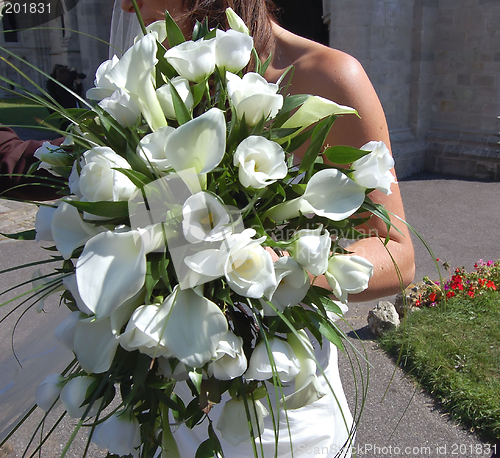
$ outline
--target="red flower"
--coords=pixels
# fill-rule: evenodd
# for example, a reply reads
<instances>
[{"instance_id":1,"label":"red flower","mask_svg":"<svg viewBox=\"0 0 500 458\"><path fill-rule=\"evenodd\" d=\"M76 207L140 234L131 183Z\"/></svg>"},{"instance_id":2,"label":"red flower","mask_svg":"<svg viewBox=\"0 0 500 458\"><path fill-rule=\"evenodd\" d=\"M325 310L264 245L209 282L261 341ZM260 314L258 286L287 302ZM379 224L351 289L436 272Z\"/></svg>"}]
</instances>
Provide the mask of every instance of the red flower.
<instances>
[{"instance_id":1,"label":"red flower","mask_svg":"<svg viewBox=\"0 0 500 458\"><path fill-rule=\"evenodd\" d=\"M448 291L446 294L447 299L448 298L452 298L451 297L455 296L455 293L452 291Z\"/></svg>"},{"instance_id":2,"label":"red flower","mask_svg":"<svg viewBox=\"0 0 500 458\"><path fill-rule=\"evenodd\" d=\"M436 294L435 292L431 292L433 293L429 294L429 300L432 302L434 302L436 298Z\"/></svg>"},{"instance_id":3,"label":"red flower","mask_svg":"<svg viewBox=\"0 0 500 458\"><path fill-rule=\"evenodd\" d=\"M491 289L496 291L497 290L496 286L492 280L488 280L486 284L486 288L491 288Z\"/></svg>"},{"instance_id":4,"label":"red flower","mask_svg":"<svg viewBox=\"0 0 500 458\"><path fill-rule=\"evenodd\" d=\"M466 293L472 298L474 298L474 291L471 290Z\"/></svg>"}]
</instances>

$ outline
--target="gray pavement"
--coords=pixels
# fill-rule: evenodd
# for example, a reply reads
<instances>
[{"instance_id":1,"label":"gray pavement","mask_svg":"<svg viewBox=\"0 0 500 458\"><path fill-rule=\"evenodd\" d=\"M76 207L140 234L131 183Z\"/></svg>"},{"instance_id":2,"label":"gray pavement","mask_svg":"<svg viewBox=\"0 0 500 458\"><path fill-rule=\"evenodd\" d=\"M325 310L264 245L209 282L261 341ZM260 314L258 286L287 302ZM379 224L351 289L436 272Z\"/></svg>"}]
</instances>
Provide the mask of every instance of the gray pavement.
<instances>
[{"instance_id":1,"label":"gray pavement","mask_svg":"<svg viewBox=\"0 0 500 458\"><path fill-rule=\"evenodd\" d=\"M360 342L350 333L349 339L358 350L364 345L370 367L369 373L368 394L358 429L355 448L358 457L404 456L409 457L444 456L449 457L459 456L466 457L489 456L486 446L471 433L455 425L439 408L429 396L415 386L378 347L376 341L366 328L366 317L377 301L351 305L345 321L362 337ZM500 201L500 183L487 183L461 180L436 176L422 175L400 183L408 221L432 247L434 255L456 267L464 265L469 270L478 259L500 259L499 229ZM54 372L66 357L50 338L53 318L59 311L56 303L48 308L44 322L39 325L39 317L22 319L15 336L16 347L26 367L30 364L36 365L36 375L27 379L11 359L4 357L10 352L11 336L4 331L0 332L0 393L0 431L16 415L5 409L6 404L20 413L24 407L19 406L17 393L24 393L28 400L36 384L35 378L41 379L45 373ZM0 269L18 264L48 257L48 253L36 247L34 242L16 242L0 239ZM6 201L0 201L0 233L6 220L9 228L24 230L32 224L33 209L16 205L10 210ZM22 451L36 425L34 418L0 450L0 457L16 457L22 455ZM347 358L340 354L339 367L345 390L352 409L359 411L361 402L355 402L356 392L352 369ZM416 281L427 275L432 277L436 274L433 259L415 237L417 271ZM71 422L63 421L61 430L51 441L43 457L57 457L71 431ZM11 272L0 276L0 292L30 276L29 269L20 273ZM82 436L68 456L78 457L85 443ZM93 449L89 457L103 457L104 453ZM10 391L7 386L15 381L18 391ZM4 402L6 391L12 404ZM319 450L314 456L322 457ZM11 328L7 323L2 329ZM348 332L346 324L341 326Z\"/></svg>"}]
</instances>

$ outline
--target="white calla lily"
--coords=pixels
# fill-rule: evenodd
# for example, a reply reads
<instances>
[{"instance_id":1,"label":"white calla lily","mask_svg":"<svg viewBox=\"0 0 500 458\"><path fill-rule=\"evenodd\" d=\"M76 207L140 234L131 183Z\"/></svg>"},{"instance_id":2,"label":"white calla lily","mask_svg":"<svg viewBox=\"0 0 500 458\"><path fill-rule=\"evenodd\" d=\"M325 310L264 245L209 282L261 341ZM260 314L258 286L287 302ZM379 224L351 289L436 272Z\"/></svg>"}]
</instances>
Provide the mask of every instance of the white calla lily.
<instances>
[{"instance_id":1,"label":"white calla lily","mask_svg":"<svg viewBox=\"0 0 500 458\"><path fill-rule=\"evenodd\" d=\"M230 331L228 331L226 335L222 338L217 347L215 359L208 365L207 372L209 376L213 376L219 380L231 380L242 375L247 370L247 360L243 350L243 339Z\"/></svg>"},{"instance_id":2,"label":"white calla lily","mask_svg":"<svg viewBox=\"0 0 500 458\"><path fill-rule=\"evenodd\" d=\"M246 125L253 126L259 123L262 119L267 120L276 116L276 115L283 105L283 95L277 94L279 87L277 84L268 82L259 74L250 72L245 74L242 78L232 73L226 72L228 83L227 87L229 96L236 109L236 113L239 119L245 118Z\"/></svg>"},{"instance_id":3,"label":"white calla lily","mask_svg":"<svg viewBox=\"0 0 500 458\"><path fill-rule=\"evenodd\" d=\"M217 67L223 71L228 71L234 73L236 73L243 69L248 63L250 61L251 53L253 46L253 38L247 34L231 29L225 32L221 30L217 29L216 34L215 58Z\"/></svg>"},{"instance_id":4,"label":"white calla lily","mask_svg":"<svg viewBox=\"0 0 500 458\"><path fill-rule=\"evenodd\" d=\"M146 251L138 230L120 233L110 231L99 234L88 241L76 264L76 276L79 293L86 306L95 314L98 319L107 317L123 303L138 293L144 283L146 272Z\"/></svg>"},{"instance_id":5,"label":"white calla lily","mask_svg":"<svg viewBox=\"0 0 500 458\"><path fill-rule=\"evenodd\" d=\"M35 222L35 229L36 233L35 240L38 244L42 241L47 241L51 242L54 241L51 228L53 216L57 208L50 206L40 205L37 212Z\"/></svg>"},{"instance_id":6,"label":"white calla lily","mask_svg":"<svg viewBox=\"0 0 500 458\"><path fill-rule=\"evenodd\" d=\"M160 21L155 21L152 23L146 26L146 33L151 33L153 32L157 34L157 40L159 43L163 43L167 38L167 33L166 24L165 20L158 20ZM142 38L142 34L140 34L134 39L134 43L136 43L141 36Z\"/></svg>"},{"instance_id":7,"label":"white calla lily","mask_svg":"<svg viewBox=\"0 0 500 458\"><path fill-rule=\"evenodd\" d=\"M97 69L94 82L95 87L88 90L85 96L89 99L99 101L107 97L110 97L114 91L119 88L111 81L107 77L108 74L119 61L118 57L115 54L112 59L104 61Z\"/></svg>"},{"instance_id":8,"label":"white calla lily","mask_svg":"<svg viewBox=\"0 0 500 458\"><path fill-rule=\"evenodd\" d=\"M167 125L167 123L156 94L152 74L156 64L157 42L158 35L154 30L141 38L130 48L127 50L123 56L104 77L118 88L123 88L129 93L139 107L147 122L153 131L157 130L159 127Z\"/></svg>"},{"instance_id":9,"label":"white calla lily","mask_svg":"<svg viewBox=\"0 0 500 458\"><path fill-rule=\"evenodd\" d=\"M249 420L246 412L245 401L238 399L231 399L225 403L216 426L224 440L236 447L243 442L251 438L251 433L249 425ZM268 412L264 406L259 400L253 401L250 398L247 402L250 415L250 419L254 435L254 437L259 437L264 431L264 417L268 415Z\"/></svg>"},{"instance_id":10,"label":"white calla lily","mask_svg":"<svg viewBox=\"0 0 500 458\"><path fill-rule=\"evenodd\" d=\"M191 369L189 368L183 363L174 358L168 358L161 356L157 357L158 365L158 373L163 376L178 381L184 381L189 380L189 373Z\"/></svg>"},{"instance_id":11,"label":"white calla lily","mask_svg":"<svg viewBox=\"0 0 500 458\"><path fill-rule=\"evenodd\" d=\"M215 39L204 40L202 39L197 41L187 41L171 48L165 53L165 57L170 65L172 65L179 75L193 82L199 83L203 81L215 71L215 47L216 43Z\"/></svg>"},{"instance_id":12,"label":"white calla lily","mask_svg":"<svg viewBox=\"0 0 500 458\"><path fill-rule=\"evenodd\" d=\"M74 338L75 334L76 326L79 321L89 317L83 313L79 311L74 311L67 315L59 325L55 328L54 334L58 341L64 344L69 350L74 351Z\"/></svg>"},{"instance_id":13,"label":"white calla lily","mask_svg":"<svg viewBox=\"0 0 500 458\"><path fill-rule=\"evenodd\" d=\"M350 216L356 212L364 202L366 188L359 185L337 169L325 169L316 173L307 184L305 192L301 197L276 205L265 214L276 221L281 221L295 217L302 213L304 214L311 213L327 218L334 221L340 221Z\"/></svg>"},{"instance_id":14,"label":"white calla lily","mask_svg":"<svg viewBox=\"0 0 500 458\"><path fill-rule=\"evenodd\" d=\"M62 201L54 213L52 219L51 225L52 233L56 247L64 259L70 259L74 250L84 245L89 240L104 229L101 227L97 227L93 224L84 222L80 214L76 208L69 203Z\"/></svg>"},{"instance_id":15,"label":"white calla lily","mask_svg":"<svg viewBox=\"0 0 500 458\"><path fill-rule=\"evenodd\" d=\"M287 256L283 256L274 262L274 267L277 287L269 299L278 311L282 312L288 307L292 307L300 303L307 293L310 285L310 280L308 275L300 265L291 257ZM261 299L260 301L266 316L275 316L278 314L268 305L267 301Z\"/></svg>"},{"instance_id":16,"label":"white calla lily","mask_svg":"<svg viewBox=\"0 0 500 458\"><path fill-rule=\"evenodd\" d=\"M182 223L183 233L186 240L191 243L210 242L221 241L228 235L232 233L231 219L229 214L224 205L211 193L202 191L188 198L184 204L182 210L183 219Z\"/></svg>"},{"instance_id":17,"label":"white calla lily","mask_svg":"<svg viewBox=\"0 0 500 458\"><path fill-rule=\"evenodd\" d=\"M130 351L137 350L154 358L161 357L170 357L171 353L166 347L165 340L163 336L168 315L169 309L158 304L153 304L149 305L143 305L137 308L132 315L123 334L120 335L120 344L125 350Z\"/></svg>"},{"instance_id":18,"label":"white calla lily","mask_svg":"<svg viewBox=\"0 0 500 458\"><path fill-rule=\"evenodd\" d=\"M288 169L285 160L285 153L281 146L277 143L260 136L249 136L238 145L233 157L233 164L239 168L239 181L245 187L251 187L255 189L262 189L287 175Z\"/></svg>"},{"instance_id":19,"label":"white calla lily","mask_svg":"<svg viewBox=\"0 0 500 458\"><path fill-rule=\"evenodd\" d=\"M176 119L176 115L173 100L171 87L173 86L189 111L193 108L194 102L193 96L190 90L189 81L183 77L175 77L155 91L162 109L167 119Z\"/></svg>"},{"instance_id":20,"label":"white calla lily","mask_svg":"<svg viewBox=\"0 0 500 458\"><path fill-rule=\"evenodd\" d=\"M96 379L90 376L77 376L77 377L70 379L63 387L60 394L60 399L70 417L77 419L81 418L84 414L88 407L88 404L83 404L87 397L87 391ZM103 399L99 397L92 405L86 417L91 417L97 414Z\"/></svg>"},{"instance_id":21,"label":"white calla lily","mask_svg":"<svg viewBox=\"0 0 500 458\"><path fill-rule=\"evenodd\" d=\"M35 293L38 297L35 307L36 312L41 312L44 308L44 302L47 297L51 295L59 292L64 291L65 288L59 284L60 278L50 277L45 277L42 273L41 269L37 268L32 275L32 285Z\"/></svg>"},{"instance_id":22,"label":"white calla lily","mask_svg":"<svg viewBox=\"0 0 500 458\"><path fill-rule=\"evenodd\" d=\"M64 277L63 280L63 284L67 291L69 291L73 297L75 301L76 305L80 311L87 315L92 315L93 313L85 304L81 298L78 289L76 278L76 274L72 274Z\"/></svg>"},{"instance_id":23,"label":"white calla lily","mask_svg":"<svg viewBox=\"0 0 500 458\"><path fill-rule=\"evenodd\" d=\"M198 174L208 173L218 165L224 156L226 145L226 126L223 112L217 108L213 108L192 120L184 124L179 127L165 139L165 154L172 167L178 172L188 169L194 168Z\"/></svg>"},{"instance_id":24,"label":"white calla lily","mask_svg":"<svg viewBox=\"0 0 500 458\"><path fill-rule=\"evenodd\" d=\"M228 22L231 29L247 34L249 34L249 30L245 23L243 21L235 12L231 7L227 7L225 11Z\"/></svg>"},{"instance_id":25,"label":"white calla lily","mask_svg":"<svg viewBox=\"0 0 500 458\"><path fill-rule=\"evenodd\" d=\"M351 107L340 105L328 99L318 96L309 96L307 99L291 117L283 124L282 128L300 128L300 130L293 135L295 135L302 130L324 118L333 115L357 114L357 111Z\"/></svg>"},{"instance_id":26,"label":"white calla lily","mask_svg":"<svg viewBox=\"0 0 500 458\"><path fill-rule=\"evenodd\" d=\"M180 279L180 286L182 289L194 287L208 282L224 276L224 258L220 250L215 248L210 249L205 249L185 257L184 262L189 270Z\"/></svg>"},{"instance_id":27,"label":"white calla lily","mask_svg":"<svg viewBox=\"0 0 500 458\"><path fill-rule=\"evenodd\" d=\"M228 324L225 316L215 303L200 295L191 289L182 290L178 286L162 305L169 311L163 335L167 347L175 357L188 366L195 367L200 367L211 360L216 354L216 349L220 341L228 331Z\"/></svg>"},{"instance_id":28,"label":"white calla lily","mask_svg":"<svg viewBox=\"0 0 500 458\"><path fill-rule=\"evenodd\" d=\"M297 231L288 250L293 258L305 269L314 276L318 276L324 274L328 267L328 260L330 256L330 250L332 241L327 230L322 234L323 230L322 225L316 229L312 230L304 229Z\"/></svg>"},{"instance_id":29,"label":"white calla lily","mask_svg":"<svg viewBox=\"0 0 500 458\"><path fill-rule=\"evenodd\" d=\"M342 302L346 302L348 298L348 294L356 294L361 292L368 288L368 284L370 279L373 274L373 264L363 257L355 255L344 255L336 254L330 258L327 271L325 275L329 285L332 289L333 294Z\"/></svg>"},{"instance_id":30,"label":"white calla lily","mask_svg":"<svg viewBox=\"0 0 500 458\"><path fill-rule=\"evenodd\" d=\"M285 383L294 379L300 370L300 362L296 356L291 346L286 342L276 337L268 338L267 342L274 361L272 364L269 358L266 342L262 340L257 344L250 358L248 369L245 375L247 380L267 380L272 378L275 372L280 380Z\"/></svg>"},{"instance_id":31,"label":"white calla lily","mask_svg":"<svg viewBox=\"0 0 500 458\"><path fill-rule=\"evenodd\" d=\"M55 405L59 397L61 391L64 385L64 378L60 374L52 373L45 377L43 381L39 384L35 390L35 403L43 410L47 412Z\"/></svg>"},{"instance_id":32,"label":"white calla lily","mask_svg":"<svg viewBox=\"0 0 500 458\"><path fill-rule=\"evenodd\" d=\"M110 368L118 347L119 343L117 336L112 332L110 318L108 317L98 320L92 317L79 320L76 324L74 339L74 351L77 357L79 363L83 370L89 374L93 373L97 374L105 372Z\"/></svg>"},{"instance_id":33,"label":"white calla lily","mask_svg":"<svg viewBox=\"0 0 500 458\"><path fill-rule=\"evenodd\" d=\"M143 158L148 163L151 168L157 169L160 171L166 171L172 167L167 158L165 148L168 136L175 132L175 129L169 126L161 127L154 132L146 135L141 139L137 148L137 154Z\"/></svg>"},{"instance_id":34,"label":"white calla lily","mask_svg":"<svg viewBox=\"0 0 500 458\"><path fill-rule=\"evenodd\" d=\"M109 453L119 456L131 456L135 458L139 456L139 448L141 444L140 426L138 421L132 411L126 409L126 411L115 414L108 418L103 422L97 425L92 433L91 440L95 443L98 448L107 449Z\"/></svg>"},{"instance_id":35,"label":"white calla lily","mask_svg":"<svg viewBox=\"0 0 500 458\"><path fill-rule=\"evenodd\" d=\"M141 110L137 104L132 98L129 93L122 88L119 88L108 97L101 100L98 105L108 113L124 127L130 127L134 125L141 114Z\"/></svg>"},{"instance_id":36,"label":"white calla lily","mask_svg":"<svg viewBox=\"0 0 500 458\"><path fill-rule=\"evenodd\" d=\"M320 399L327 394L316 375L317 366L312 356L314 353L314 349L305 331L303 330L298 330L299 337L291 333L287 335L287 340L294 352L300 363L300 371L295 378L295 392L287 396L281 401L286 408L292 410L299 409L312 403Z\"/></svg>"},{"instance_id":37,"label":"white calla lily","mask_svg":"<svg viewBox=\"0 0 500 458\"><path fill-rule=\"evenodd\" d=\"M352 163L351 167L354 171L352 173L352 177L356 183L370 189L376 189L387 195L392 194L391 185L396 182L394 175L390 171L394 166L394 160L384 142L378 142L372 141L359 148L365 151L370 151L370 153Z\"/></svg>"}]
</instances>

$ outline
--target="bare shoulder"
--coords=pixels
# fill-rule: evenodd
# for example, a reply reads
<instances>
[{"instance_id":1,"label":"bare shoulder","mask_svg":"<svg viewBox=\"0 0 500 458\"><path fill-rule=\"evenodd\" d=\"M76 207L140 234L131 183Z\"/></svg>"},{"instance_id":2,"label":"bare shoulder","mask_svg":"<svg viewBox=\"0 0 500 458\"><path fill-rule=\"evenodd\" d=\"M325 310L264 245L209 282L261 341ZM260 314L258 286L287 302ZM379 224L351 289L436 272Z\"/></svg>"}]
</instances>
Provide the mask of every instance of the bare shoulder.
<instances>
[{"instance_id":1,"label":"bare shoulder","mask_svg":"<svg viewBox=\"0 0 500 458\"><path fill-rule=\"evenodd\" d=\"M388 131L384 113L377 95L367 75L359 61L352 56L339 50L327 47L291 33L279 27L277 35L273 68L269 74L270 78L276 80L286 67L293 65L294 72L289 91L294 94L310 94L322 96L343 105L355 108L360 116L345 116L337 121L329 138L330 144L341 144L359 147L372 140L383 141L390 147Z\"/></svg>"}]
</instances>

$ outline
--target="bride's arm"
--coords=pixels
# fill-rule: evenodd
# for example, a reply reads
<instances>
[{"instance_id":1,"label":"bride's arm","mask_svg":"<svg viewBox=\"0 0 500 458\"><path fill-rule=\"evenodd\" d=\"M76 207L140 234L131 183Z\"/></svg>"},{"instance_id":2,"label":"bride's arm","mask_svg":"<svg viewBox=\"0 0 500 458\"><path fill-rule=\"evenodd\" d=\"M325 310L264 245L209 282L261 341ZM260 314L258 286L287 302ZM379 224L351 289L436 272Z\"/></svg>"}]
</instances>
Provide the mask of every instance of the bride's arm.
<instances>
[{"instance_id":1,"label":"bride's arm","mask_svg":"<svg viewBox=\"0 0 500 458\"><path fill-rule=\"evenodd\" d=\"M305 61L296 70L293 82L293 92L313 93L330 99L340 104L350 106L357 110L360 117L350 115L339 118L335 123L327 141L329 145L348 145L358 148L370 141L383 141L390 150L389 134L383 109L372 85L362 67L356 59L344 53L328 48L321 47L317 53L310 53L310 62ZM372 217L369 222L357 228L375 236L357 241L348 249L374 263L374 273L367 290L349 298L353 301L364 301L397 293L401 288L394 262L400 271L404 286L412 281L415 271L413 246L406 226L395 218L391 218L394 227L389 232L389 242L385 247L382 242L387 236L387 226L378 218ZM388 195L375 191L370 194L372 200L385 206L388 212L393 213L404 220L405 216L398 184L392 184L392 194ZM322 277L316 280L317 284L328 288L326 279Z\"/></svg>"}]
</instances>

